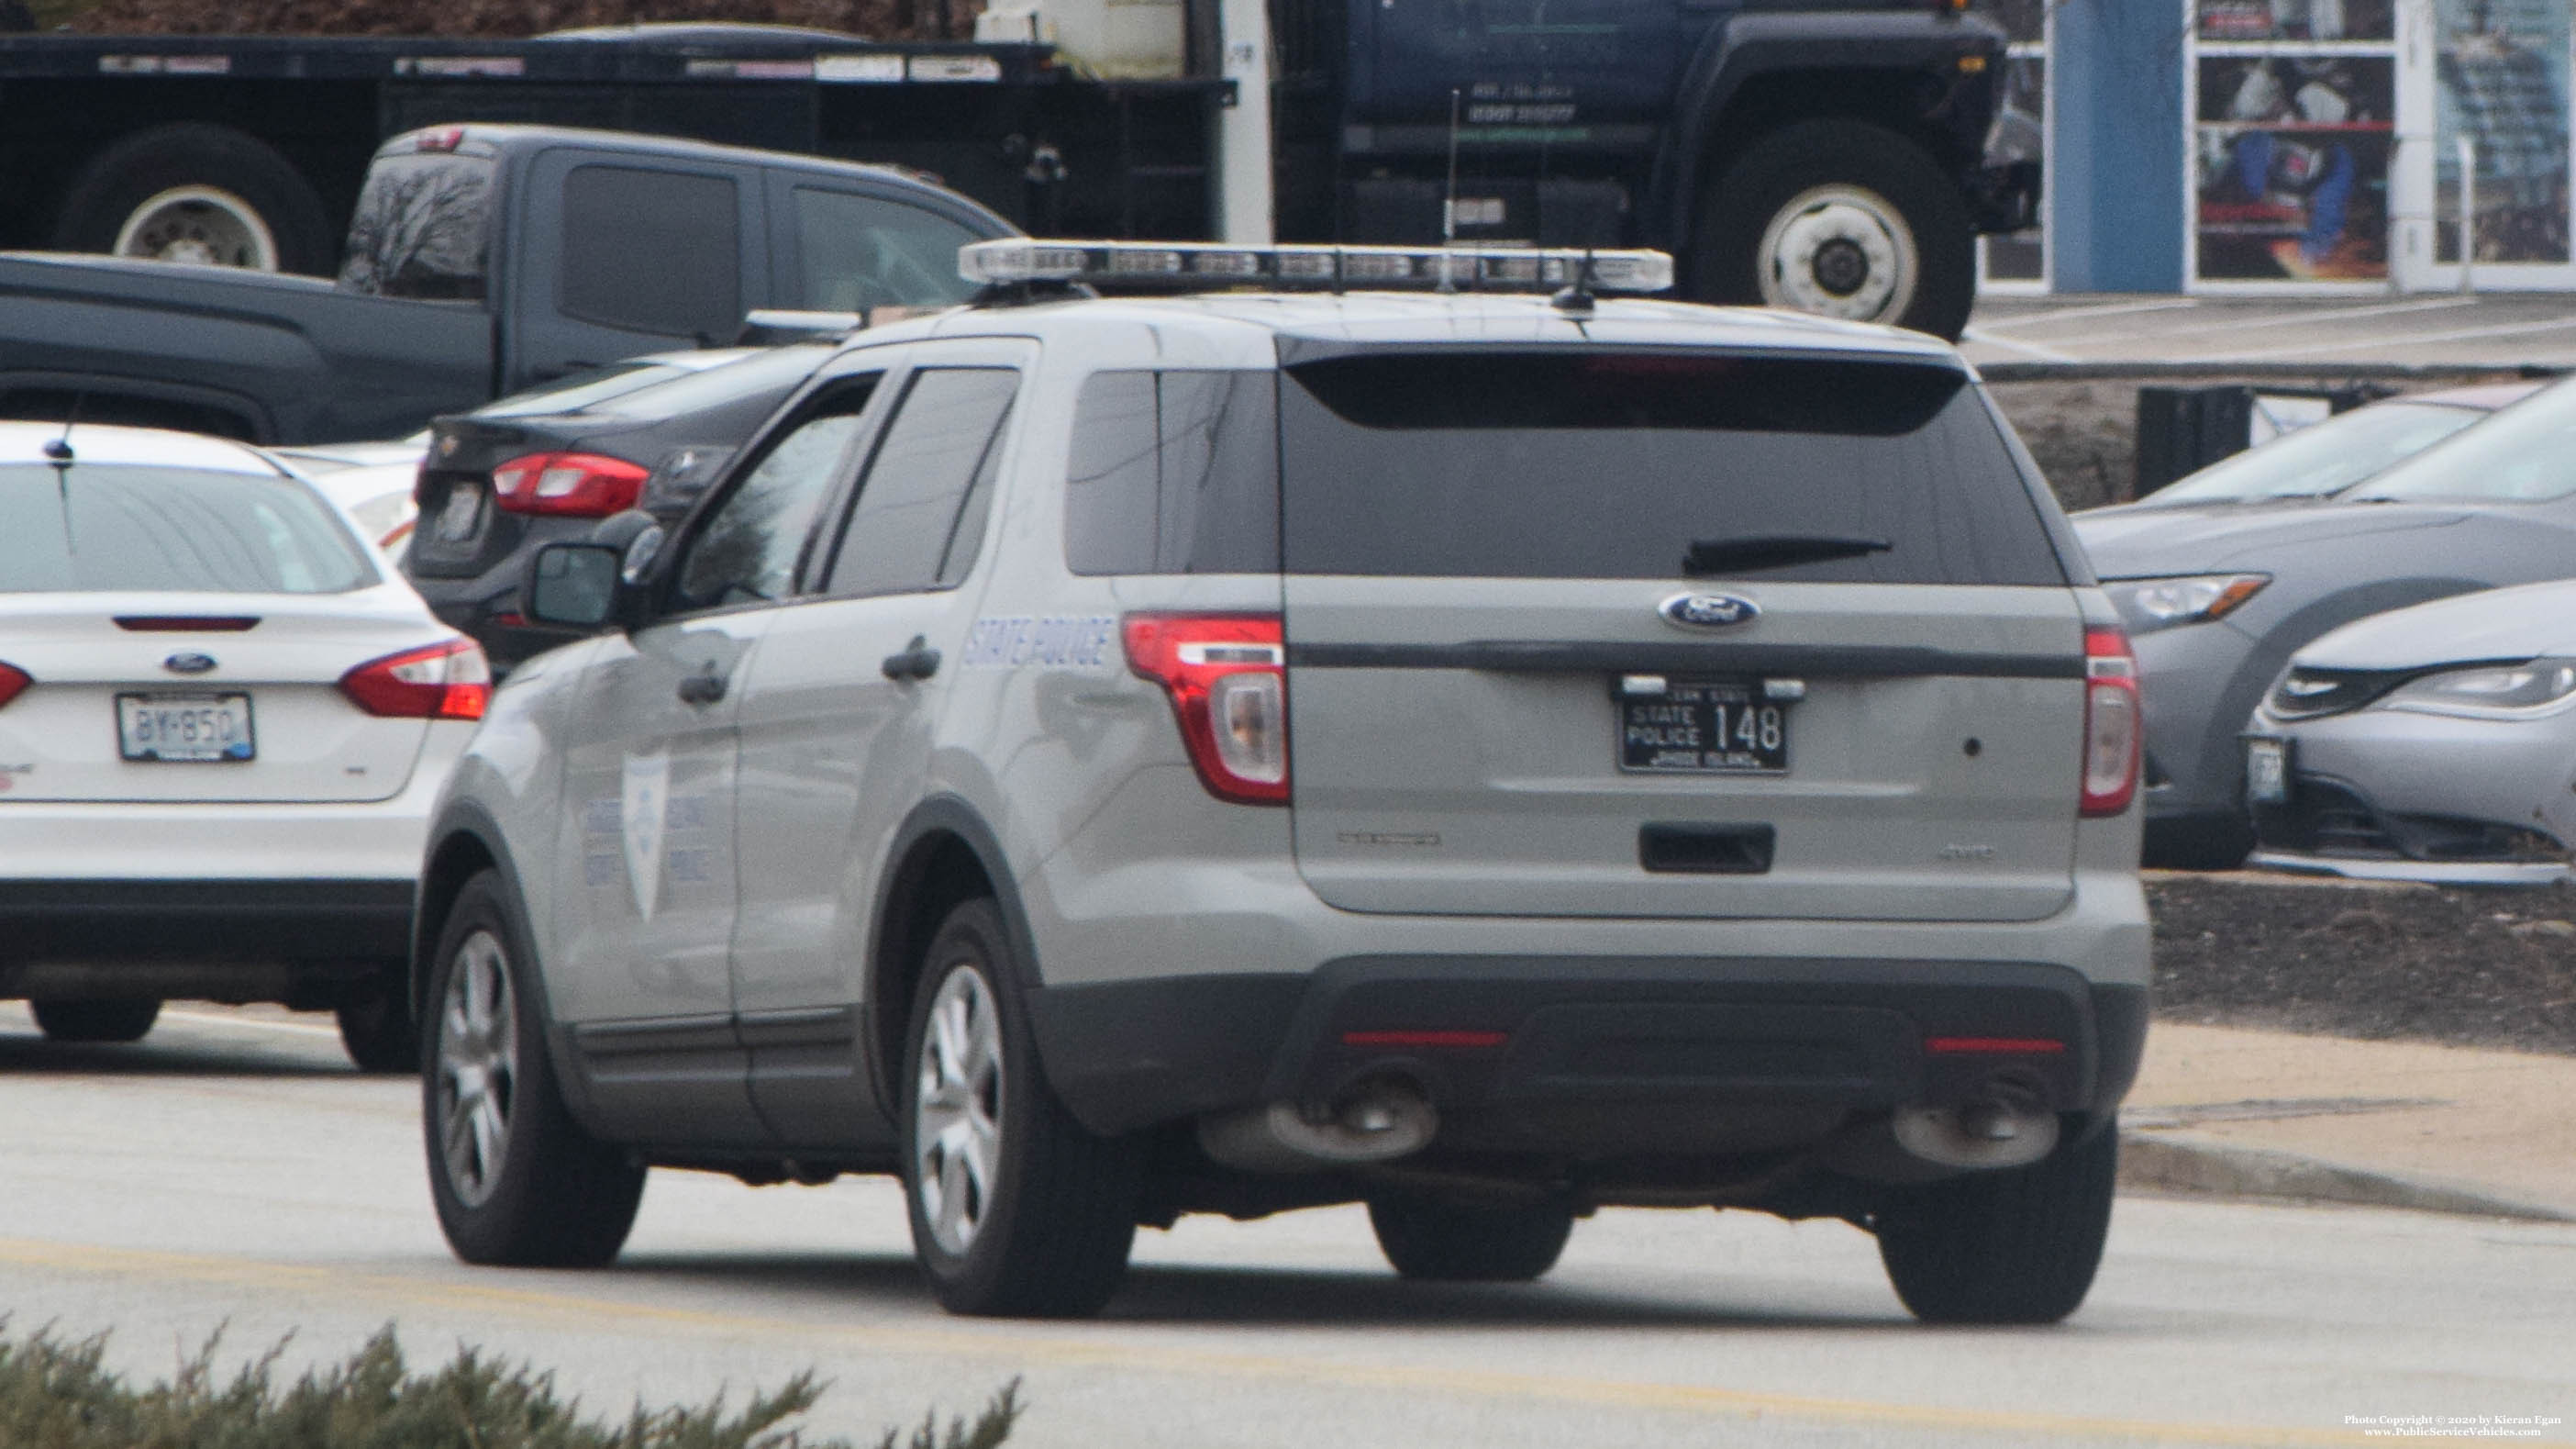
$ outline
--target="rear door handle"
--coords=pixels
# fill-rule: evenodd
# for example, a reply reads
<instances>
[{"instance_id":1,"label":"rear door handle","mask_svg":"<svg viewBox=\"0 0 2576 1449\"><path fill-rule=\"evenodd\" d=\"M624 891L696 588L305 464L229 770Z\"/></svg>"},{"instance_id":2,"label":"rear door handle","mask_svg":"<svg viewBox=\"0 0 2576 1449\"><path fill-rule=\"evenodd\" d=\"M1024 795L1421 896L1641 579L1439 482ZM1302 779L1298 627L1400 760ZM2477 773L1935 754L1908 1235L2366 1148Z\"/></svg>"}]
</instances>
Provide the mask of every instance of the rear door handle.
<instances>
[{"instance_id":1,"label":"rear door handle","mask_svg":"<svg viewBox=\"0 0 2576 1449\"><path fill-rule=\"evenodd\" d=\"M904 650L884 657L881 668L885 676L892 680L925 680L933 676L939 668L942 657L940 651L927 646L926 636L916 634Z\"/></svg>"},{"instance_id":2,"label":"rear door handle","mask_svg":"<svg viewBox=\"0 0 2576 1449\"><path fill-rule=\"evenodd\" d=\"M681 678L677 687L677 694L682 701L692 705L708 705L721 701L728 691L729 679L725 674L710 671Z\"/></svg>"}]
</instances>

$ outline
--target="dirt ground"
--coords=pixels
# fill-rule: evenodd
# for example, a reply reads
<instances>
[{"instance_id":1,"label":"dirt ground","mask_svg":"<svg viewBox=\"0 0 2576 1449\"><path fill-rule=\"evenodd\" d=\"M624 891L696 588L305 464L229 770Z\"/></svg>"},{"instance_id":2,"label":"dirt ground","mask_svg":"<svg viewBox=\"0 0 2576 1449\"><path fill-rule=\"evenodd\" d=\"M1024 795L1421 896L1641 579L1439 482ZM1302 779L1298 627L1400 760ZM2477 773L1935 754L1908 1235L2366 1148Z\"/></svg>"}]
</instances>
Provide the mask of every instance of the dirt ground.
<instances>
[{"instance_id":1,"label":"dirt ground","mask_svg":"<svg viewBox=\"0 0 2576 1449\"><path fill-rule=\"evenodd\" d=\"M2405 886L2387 887L2242 874L2205 876L2157 873L2147 884L2153 918L2157 1014L2164 1019L2204 1024L2249 1026L2371 1039L2399 1039L2576 1055L2576 888L2481 890Z\"/></svg>"}]
</instances>

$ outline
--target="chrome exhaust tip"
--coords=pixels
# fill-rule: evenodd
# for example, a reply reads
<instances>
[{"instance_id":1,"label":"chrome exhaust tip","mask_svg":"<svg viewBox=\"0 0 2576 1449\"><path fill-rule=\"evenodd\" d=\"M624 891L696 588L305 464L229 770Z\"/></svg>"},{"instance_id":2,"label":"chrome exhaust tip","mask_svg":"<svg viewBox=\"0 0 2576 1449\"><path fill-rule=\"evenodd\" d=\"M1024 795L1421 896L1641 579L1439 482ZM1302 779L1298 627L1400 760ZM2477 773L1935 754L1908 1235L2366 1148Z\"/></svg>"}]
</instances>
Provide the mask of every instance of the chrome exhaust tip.
<instances>
[{"instance_id":1,"label":"chrome exhaust tip","mask_svg":"<svg viewBox=\"0 0 2576 1449\"><path fill-rule=\"evenodd\" d=\"M1438 1114L1427 1096L1411 1081L1393 1077L1370 1078L1344 1094L1323 1120L1311 1120L1294 1104L1285 1102L1202 1118L1197 1126L1201 1149L1215 1162L1254 1172L1291 1173L1390 1161L1422 1150L1438 1130Z\"/></svg>"},{"instance_id":2,"label":"chrome exhaust tip","mask_svg":"<svg viewBox=\"0 0 2576 1449\"><path fill-rule=\"evenodd\" d=\"M1945 1167L1991 1169L2025 1166L2047 1157L2058 1141L2061 1127L2057 1115L2045 1109L2031 1093L2007 1084L1995 1084L1979 1100L1956 1106L1908 1106L1896 1110L1890 1125L1897 1144L1913 1157Z\"/></svg>"}]
</instances>

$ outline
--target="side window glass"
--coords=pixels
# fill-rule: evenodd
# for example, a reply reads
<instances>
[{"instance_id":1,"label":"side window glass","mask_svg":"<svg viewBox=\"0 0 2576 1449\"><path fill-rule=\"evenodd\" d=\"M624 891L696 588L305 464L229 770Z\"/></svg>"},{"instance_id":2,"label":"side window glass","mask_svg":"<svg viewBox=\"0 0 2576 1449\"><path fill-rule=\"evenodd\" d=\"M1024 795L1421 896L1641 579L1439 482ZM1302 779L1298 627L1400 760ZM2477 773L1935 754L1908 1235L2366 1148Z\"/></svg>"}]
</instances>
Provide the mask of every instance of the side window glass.
<instances>
[{"instance_id":1,"label":"side window glass","mask_svg":"<svg viewBox=\"0 0 2576 1449\"><path fill-rule=\"evenodd\" d=\"M1068 565L1076 574L1096 575L1152 572L1158 527L1158 487L1156 378L1152 372L1101 372L1086 380L1079 396L1069 453L1066 549Z\"/></svg>"},{"instance_id":2,"label":"side window glass","mask_svg":"<svg viewBox=\"0 0 2576 1449\"><path fill-rule=\"evenodd\" d=\"M1103 372L1088 379L1079 398L1069 454L1066 553L1069 567L1078 574L1122 574L1271 571L1279 567L1276 376L1267 370Z\"/></svg>"},{"instance_id":3,"label":"side window glass","mask_svg":"<svg viewBox=\"0 0 2576 1449\"><path fill-rule=\"evenodd\" d=\"M596 164L576 166L567 175L563 189L564 247L559 283L561 312L568 317L627 330L681 338L731 339L741 328L739 208L736 183L729 178Z\"/></svg>"},{"instance_id":4,"label":"side window glass","mask_svg":"<svg viewBox=\"0 0 2576 1449\"><path fill-rule=\"evenodd\" d=\"M854 194L800 187L794 191L802 306L813 310L864 311L884 306L939 307L963 302L974 288L957 274L958 248L979 238L960 224L916 207Z\"/></svg>"},{"instance_id":5,"label":"side window glass","mask_svg":"<svg viewBox=\"0 0 2576 1449\"><path fill-rule=\"evenodd\" d=\"M832 393L776 441L723 500L690 541L676 581L675 612L781 599L792 591L796 569L819 508L848 468L847 458L875 379L870 380Z\"/></svg>"},{"instance_id":6,"label":"side window glass","mask_svg":"<svg viewBox=\"0 0 2576 1449\"><path fill-rule=\"evenodd\" d=\"M862 596L934 588L963 575L982 530L981 508L988 507L989 484L980 488L1018 384L1018 373L1007 369L926 369L916 373L870 464L830 570L828 590L835 595ZM974 512L971 538L966 527L968 513Z\"/></svg>"}]
</instances>

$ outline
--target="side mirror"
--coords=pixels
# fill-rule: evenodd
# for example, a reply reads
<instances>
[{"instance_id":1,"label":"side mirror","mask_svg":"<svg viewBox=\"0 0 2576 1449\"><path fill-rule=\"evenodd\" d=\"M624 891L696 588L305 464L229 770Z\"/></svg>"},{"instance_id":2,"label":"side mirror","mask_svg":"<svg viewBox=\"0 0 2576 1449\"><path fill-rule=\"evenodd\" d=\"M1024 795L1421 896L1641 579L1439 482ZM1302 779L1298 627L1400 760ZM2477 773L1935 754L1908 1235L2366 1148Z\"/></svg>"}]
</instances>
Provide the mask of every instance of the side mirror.
<instances>
[{"instance_id":1,"label":"side mirror","mask_svg":"<svg viewBox=\"0 0 2576 1449\"><path fill-rule=\"evenodd\" d=\"M609 623L616 615L625 552L611 545L595 543L555 543L541 547L531 564L524 612L531 622L576 630L595 630Z\"/></svg>"}]
</instances>

